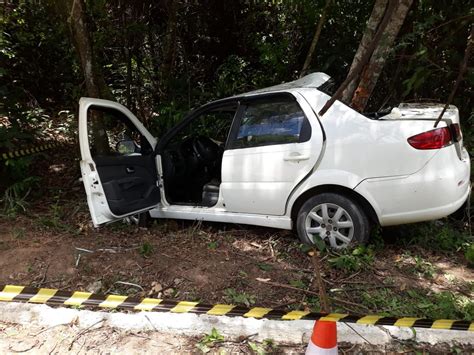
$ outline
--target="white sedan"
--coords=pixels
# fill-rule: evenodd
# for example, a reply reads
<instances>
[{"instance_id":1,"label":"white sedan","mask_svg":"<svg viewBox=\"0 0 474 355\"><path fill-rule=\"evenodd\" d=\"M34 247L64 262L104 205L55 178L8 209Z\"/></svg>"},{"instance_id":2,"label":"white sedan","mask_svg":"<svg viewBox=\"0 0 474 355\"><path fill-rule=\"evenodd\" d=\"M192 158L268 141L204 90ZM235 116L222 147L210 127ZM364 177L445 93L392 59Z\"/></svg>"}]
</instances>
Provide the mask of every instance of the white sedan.
<instances>
[{"instance_id":1,"label":"white sedan","mask_svg":"<svg viewBox=\"0 0 474 355\"><path fill-rule=\"evenodd\" d=\"M363 115L338 101L321 117L317 114L330 97L325 92L329 77L322 73L315 73L296 81L212 102L193 111L158 141L127 108L115 102L90 98L80 99L79 132L82 177L93 222L97 226L148 210L151 217L238 223L296 230L303 243L314 243L315 238L323 238L332 248L339 249L368 240L371 225L388 226L436 219L447 216L461 207L470 195L470 158L463 147L458 111L453 105L448 109L437 128L433 124L443 107L437 105L403 104L384 114Z\"/></svg>"}]
</instances>

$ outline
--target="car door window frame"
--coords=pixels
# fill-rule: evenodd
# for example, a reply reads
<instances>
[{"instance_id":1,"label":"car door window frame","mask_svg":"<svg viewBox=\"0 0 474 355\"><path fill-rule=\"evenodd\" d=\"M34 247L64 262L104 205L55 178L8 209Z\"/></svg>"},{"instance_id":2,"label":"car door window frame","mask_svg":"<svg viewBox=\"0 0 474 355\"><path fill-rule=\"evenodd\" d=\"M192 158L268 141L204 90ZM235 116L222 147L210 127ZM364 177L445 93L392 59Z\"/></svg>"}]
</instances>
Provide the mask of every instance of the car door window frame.
<instances>
[{"instance_id":1,"label":"car door window frame","mask_svg":"<svg viewBox=\"0 0 474 355\"><path fill-rule=\"evenodd\" d=\"M94 124L89 119L91 110L99 112L110 115L109 118L115 121L123 123L128 129L132 131L136 131L140 136L140 149L141 147L140 155L154 155L154 150L155 148L149 140L139 128L134 123L127 114L120 110L115 107L109 107L93 104L88 107L86 112L87 114L87 123L91 125L91 129L94 129ZM108 133L106 129L105 133L109 146L112 150L116 147L111 147L109 132ZM89 150L92 151L92 143L88 135L88 140ZM101 154L97 154L91 157L94 158L101 156ZM119 155L110 155L113 156L127 156L127 154L121 154Z\"/></svg>"},{"instance_id":2,"label":"car door window frame","mask_svg":"<svg viewBox=\"0 0 474 355\"><path fill-rule=\"evenodd\" d=\"M168 145L173 138L181 131L187 127L192 121L207 112L211 112L221 108L227 107L231 105L237 105L236 112L232 120L231 127L227 136L225 146L227 146L232 129L240 108L240 104L238 100L234 99L227 99L216 102L209 103L191 111L177 124L165 133L158 143L156 147L155 154L161 154Z\"/></svg>"},{"instance_id":3,"label":"car door window frame","mask_svg":"<svg viewBox=\"0 0 474 355\"><path fill-rule=\"evenodd\" d=\"M93 160L90 149L90 143L88 135L88 124L89 120L88 113L90 106L96 106L110 109L114 109L120 112L126 116L131 124L140 132L148 142L152 148L157 146L157 141L148 131L137 117L125 107L121 105L111 101L99 99L95 99L94 102L88 102L83 105L80 105L81 114L85 119L80 122L80 130L83 136L80 133L80 138L85 144L80 146L81 152L82 160Z\"/></svg>"},{"instance_id":4,"label":"car door window frame","mask_svg":"<svg viewBox=\"0 0 474 355\"><path fill-rule=\"evenodd\" d=\"M287 92L283 92L281 93L274 93L242 98L239 104L236 115L234 119L226 145L225 150L245 149L279 145L304 143L311 139L312 129L308 118L306 114L295 96ZM300 132L298 141L292 142L272 142L247 146L235 146L245 111L248 106L257 102L266 103L277 103L284 101L294 101L303 114L304 117Z\"/></svg>"}]
</instances>

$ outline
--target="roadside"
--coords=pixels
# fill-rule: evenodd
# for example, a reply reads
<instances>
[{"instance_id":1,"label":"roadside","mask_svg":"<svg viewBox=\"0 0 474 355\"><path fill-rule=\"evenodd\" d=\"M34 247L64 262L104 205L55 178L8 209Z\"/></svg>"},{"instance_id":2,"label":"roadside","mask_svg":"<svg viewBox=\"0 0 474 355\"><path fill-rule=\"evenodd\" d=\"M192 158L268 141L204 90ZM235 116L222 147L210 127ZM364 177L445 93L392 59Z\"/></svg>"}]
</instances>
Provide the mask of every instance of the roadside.
<instances>
[{"instance_id":1,"label":"roadside","mask_svg":"<svg viewBox=\"0 0 474 355\"><path fill-rule=\"evenodd\" d=\"M0 219L0 283L117 294L167 298L212 303L230 303L250 306L255 305L277 309L281 308L319 310L319 303L310 259L292 232L247 226L173 221L155 221L147 230L121 222L98 229L92 228L82 185L78 180L78 161L58 150L41 155L34 163L33 170L38 178L27 201L16 201L25 205L26 212L19 207L10 211L5 211ZM375 232L370 246L339 254L331 253L323 257L323 274L334 311L364 314L375 313L383 315L474 320L474 272L463 254L470 237L461 223L444 220Z\"/></svg>"},{"instance_id":2,"label":"roadside","mask_svg":"<svg viewBox=\"0 0 474 355\"><path fill-rule=\"evenodd\" d=\"M59 354L69 350L78 353L101 353L105 352L118 353L208 353L212 354L233 353L255 354L276 353L304 353L313 327L313 321L283 321L251 319L251 318L149 312L131 313L93 311L62 308L54 308L44 305L9 303L0 303L0 349L7 353L15 352ZM469 332L422 329L415 331L405 328L338 323L338 346L341 353L374 352L412 352L427 351L436 353L465 352L472 350L474 335Z\"/></svg>"}]
</instances>

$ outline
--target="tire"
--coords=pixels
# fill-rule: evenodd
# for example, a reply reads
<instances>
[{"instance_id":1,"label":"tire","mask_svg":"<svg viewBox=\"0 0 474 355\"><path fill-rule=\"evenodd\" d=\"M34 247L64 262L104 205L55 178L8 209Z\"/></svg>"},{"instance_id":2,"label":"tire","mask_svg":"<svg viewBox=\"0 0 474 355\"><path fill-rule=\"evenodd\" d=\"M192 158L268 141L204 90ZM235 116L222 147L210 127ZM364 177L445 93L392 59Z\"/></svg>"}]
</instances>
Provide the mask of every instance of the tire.
<instances>
[{"instance_id":1,"label":"tire","mask_svg":"<svg viewBox=\"0 0 474 355\"><path fill-rule=\"evenodd\" d=\"M299 238L304 244L315 245L314 238L322 238L330 248L340 250L360 244L364 244L368 241L370 230L370 224L368 218L359 205L352 200L342 195L335 193L321 193L310 198L302 205L298 213L296 225Z\"/></svg>"}]
</instances>

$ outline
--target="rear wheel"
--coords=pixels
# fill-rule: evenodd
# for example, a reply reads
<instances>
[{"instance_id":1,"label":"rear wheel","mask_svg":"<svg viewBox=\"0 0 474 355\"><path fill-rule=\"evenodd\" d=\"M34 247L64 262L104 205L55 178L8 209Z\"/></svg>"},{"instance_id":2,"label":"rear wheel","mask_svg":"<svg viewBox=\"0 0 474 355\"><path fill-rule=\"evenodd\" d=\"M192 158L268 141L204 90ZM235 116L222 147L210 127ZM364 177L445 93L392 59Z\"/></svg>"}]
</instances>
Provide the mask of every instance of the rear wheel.
<instances>
[{"instance_id":1,"label":"rear wheel","mask_svg":"<svg viewBox=\"0 0 474 355\"><path fill-rule=\"evenodd\" d=\"M312 197L305 202L300 209L297 219L297 229L298 235L301 241L306 244L315 244L315 238L319 238L325 241L328 246L333 249L343 249L357 244L366 243L369 237L370 227L369 220L359 205L350 199L342 195L334 193L323 193Z\"/></svg>"}]
</instances>

